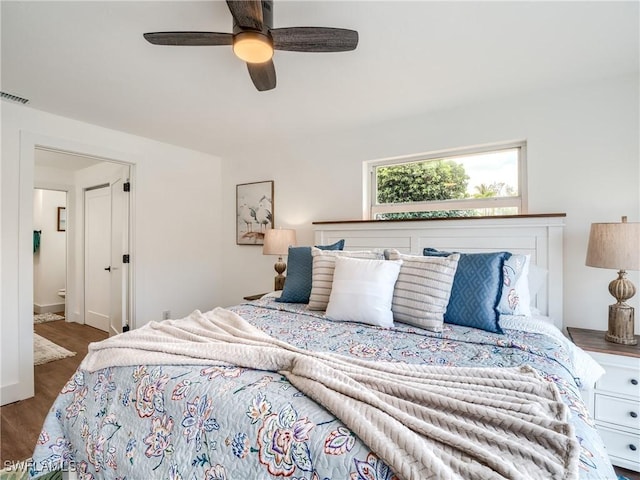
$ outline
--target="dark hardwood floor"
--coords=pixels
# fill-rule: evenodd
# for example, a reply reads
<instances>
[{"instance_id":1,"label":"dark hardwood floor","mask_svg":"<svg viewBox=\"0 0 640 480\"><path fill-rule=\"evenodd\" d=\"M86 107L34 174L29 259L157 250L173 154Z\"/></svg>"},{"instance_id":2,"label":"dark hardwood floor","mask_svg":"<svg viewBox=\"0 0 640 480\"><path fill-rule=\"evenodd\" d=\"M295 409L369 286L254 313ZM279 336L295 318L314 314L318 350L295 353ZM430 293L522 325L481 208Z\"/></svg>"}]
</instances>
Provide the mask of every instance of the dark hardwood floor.
<instances>
[{"instance_id":1,"label":"dark hardwood floor","mask_svg":"<svg viewBox=\"0 0 640 480\"><path fill-rule=\"evenodd\" d=\"M4 465L6 461L12 461L23 460L31 456L45 418L53 402L64 385L73 374L86 354L88 344L108 337L107 333L89 326L64 321L64 320L33 325L35 332L61 346L77 353L77 355L34 367L35 391L34 397L0 407L0 464Z\"/></svg>"}]
</instances>

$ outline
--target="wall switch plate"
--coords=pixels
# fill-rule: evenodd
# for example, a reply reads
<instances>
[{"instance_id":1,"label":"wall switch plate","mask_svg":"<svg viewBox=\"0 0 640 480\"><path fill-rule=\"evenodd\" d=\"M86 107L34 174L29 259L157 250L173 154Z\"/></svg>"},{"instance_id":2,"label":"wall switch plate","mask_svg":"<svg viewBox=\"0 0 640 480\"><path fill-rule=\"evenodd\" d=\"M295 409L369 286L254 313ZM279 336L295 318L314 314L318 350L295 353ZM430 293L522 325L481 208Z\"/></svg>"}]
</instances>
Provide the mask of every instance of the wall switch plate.
<instances>
[{"instance_id":1,"label":"wall switch plate","mask_svg":"<svg viewBox=\"0 0 640 480\"><path fill-rule=\"evenodd\" d=\"M163 320L167 320L171 318L171 312L170 310L166 310L162 312L162 318Z\"/></svg>"}]
</instances>

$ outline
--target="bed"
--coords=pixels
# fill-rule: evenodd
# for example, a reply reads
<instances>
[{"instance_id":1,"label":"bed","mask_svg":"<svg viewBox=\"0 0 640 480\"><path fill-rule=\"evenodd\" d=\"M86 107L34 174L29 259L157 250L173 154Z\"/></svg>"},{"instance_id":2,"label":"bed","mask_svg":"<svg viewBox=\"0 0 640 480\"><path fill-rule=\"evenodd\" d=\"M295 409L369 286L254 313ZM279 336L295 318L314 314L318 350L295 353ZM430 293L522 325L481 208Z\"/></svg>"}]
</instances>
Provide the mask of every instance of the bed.
<instances>
[{"instance_id":1,"label":"bed","mask_svg":"<svg viewBox=\"0 0 640 480\"><path fill-rule=\"evenodd\" d=\"M262 479L273 478L336 480L423 478L616 478L600 438L579 393L594 382L599 368L561 334L562 215L523 218L375 223L316 223L316 245L344 244L343 254L314 249L311 256L334 261L333 286L326 309L311 309L318 294L312 271L312 290L308 302L284 302L276 295L209 312L196 312L184 319L156 323L98 344L59 394L47 417L33 455L33 478L53 470L73 470L78 478ZM446 322L424 328L395 320L391 326L332 319L341 285L356 284L343 276L346 266L400 269L421 257L427 247L437 249L433 261L444 267L474 253L507 251L526 256L544 277L527 302L532 311L529 316L501 314L499 332ZM461 434L459 405L449 412L460 399L466 412L483 403L506 417L526 404L516 421L521 437L478 419L486 416L483 410ZM533 451L530 462L545 463L552 450L567 463L558 469L554 458L546 470L520 467L520 443ZM549 396L529 411L532 384ZM380 400L383 420L368 408ZM283 367L281 358L294 359L295 368ZM505 459L495 458L494 445L504 450ZM439 419L437 425L420 423L424 417ZM353 305L353 291L348 291L346 311ZM368 401L372 384L383 385ZM357 251L376 257L369 264ZM426 396L435 398L436 406L424 403ZM290 251L289 276L295 255ZM396 275L392 293L400 282Z\"/></svg>"}]
</instances>

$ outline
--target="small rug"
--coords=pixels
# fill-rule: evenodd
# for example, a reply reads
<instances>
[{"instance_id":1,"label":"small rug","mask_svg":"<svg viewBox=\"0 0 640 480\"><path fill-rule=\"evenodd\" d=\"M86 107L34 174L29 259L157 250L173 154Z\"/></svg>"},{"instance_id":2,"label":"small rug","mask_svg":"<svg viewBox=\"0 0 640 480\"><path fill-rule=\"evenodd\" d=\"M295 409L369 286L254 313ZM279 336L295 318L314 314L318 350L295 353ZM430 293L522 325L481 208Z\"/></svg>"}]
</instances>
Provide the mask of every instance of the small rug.
<instances>
[{"instance_id":1,"label":"small rug","mask_svg":"<svg viewBox=\"0 0 640 480\"><path fill-rule=\"evenodd\" d=\"M34 365L39 365L68 357L75 356L77 352L72 352L35 333L34 334Z\"/></svg>"},{"instance_id":2,"label":"small rug","mask_svg":"<svg viewBox=\"0 0 640 480\"><path fill-rule=\"evenodd\" d=\"M64 320L65 318L66 317L53 313L44 313L40 314L34 314L34 324L36 324L54 321L60 320Z\"/></svg>"}]
</instances>

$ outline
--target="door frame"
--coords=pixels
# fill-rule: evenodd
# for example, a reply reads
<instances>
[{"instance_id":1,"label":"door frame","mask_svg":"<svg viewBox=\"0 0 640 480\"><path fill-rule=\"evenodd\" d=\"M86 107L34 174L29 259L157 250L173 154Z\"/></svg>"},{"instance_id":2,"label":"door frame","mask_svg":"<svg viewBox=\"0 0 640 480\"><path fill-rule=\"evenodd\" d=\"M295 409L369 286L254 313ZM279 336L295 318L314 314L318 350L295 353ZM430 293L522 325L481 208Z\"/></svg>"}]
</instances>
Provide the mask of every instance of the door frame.
<instances>
[{"instance_id":1,"label":"door frame","mask_svg":"<svg viewBox=\"0 0 640 480\"><path fill-rule=\"evenodd\" d=\"M17 290L18 302L18 377L2 386L0 393L0 404L6 404L34 396L33 335L33 263L32 240L33 218L33 191L35 184L34 172L35 166L35 149L40 148L89 157L105 161L130 165L130 182L135 187L137 156L132 153L119 151L97 145L91 145L67 139L39 134L20 129L20 142L18 226L18 286ZM136 253L135 230L135 188L131 189L129 211L129 231L131 263L129 267L129 306L128 311L130 328L135 328L135 290L134 286Z\"/></svg>"}]
</instances>

